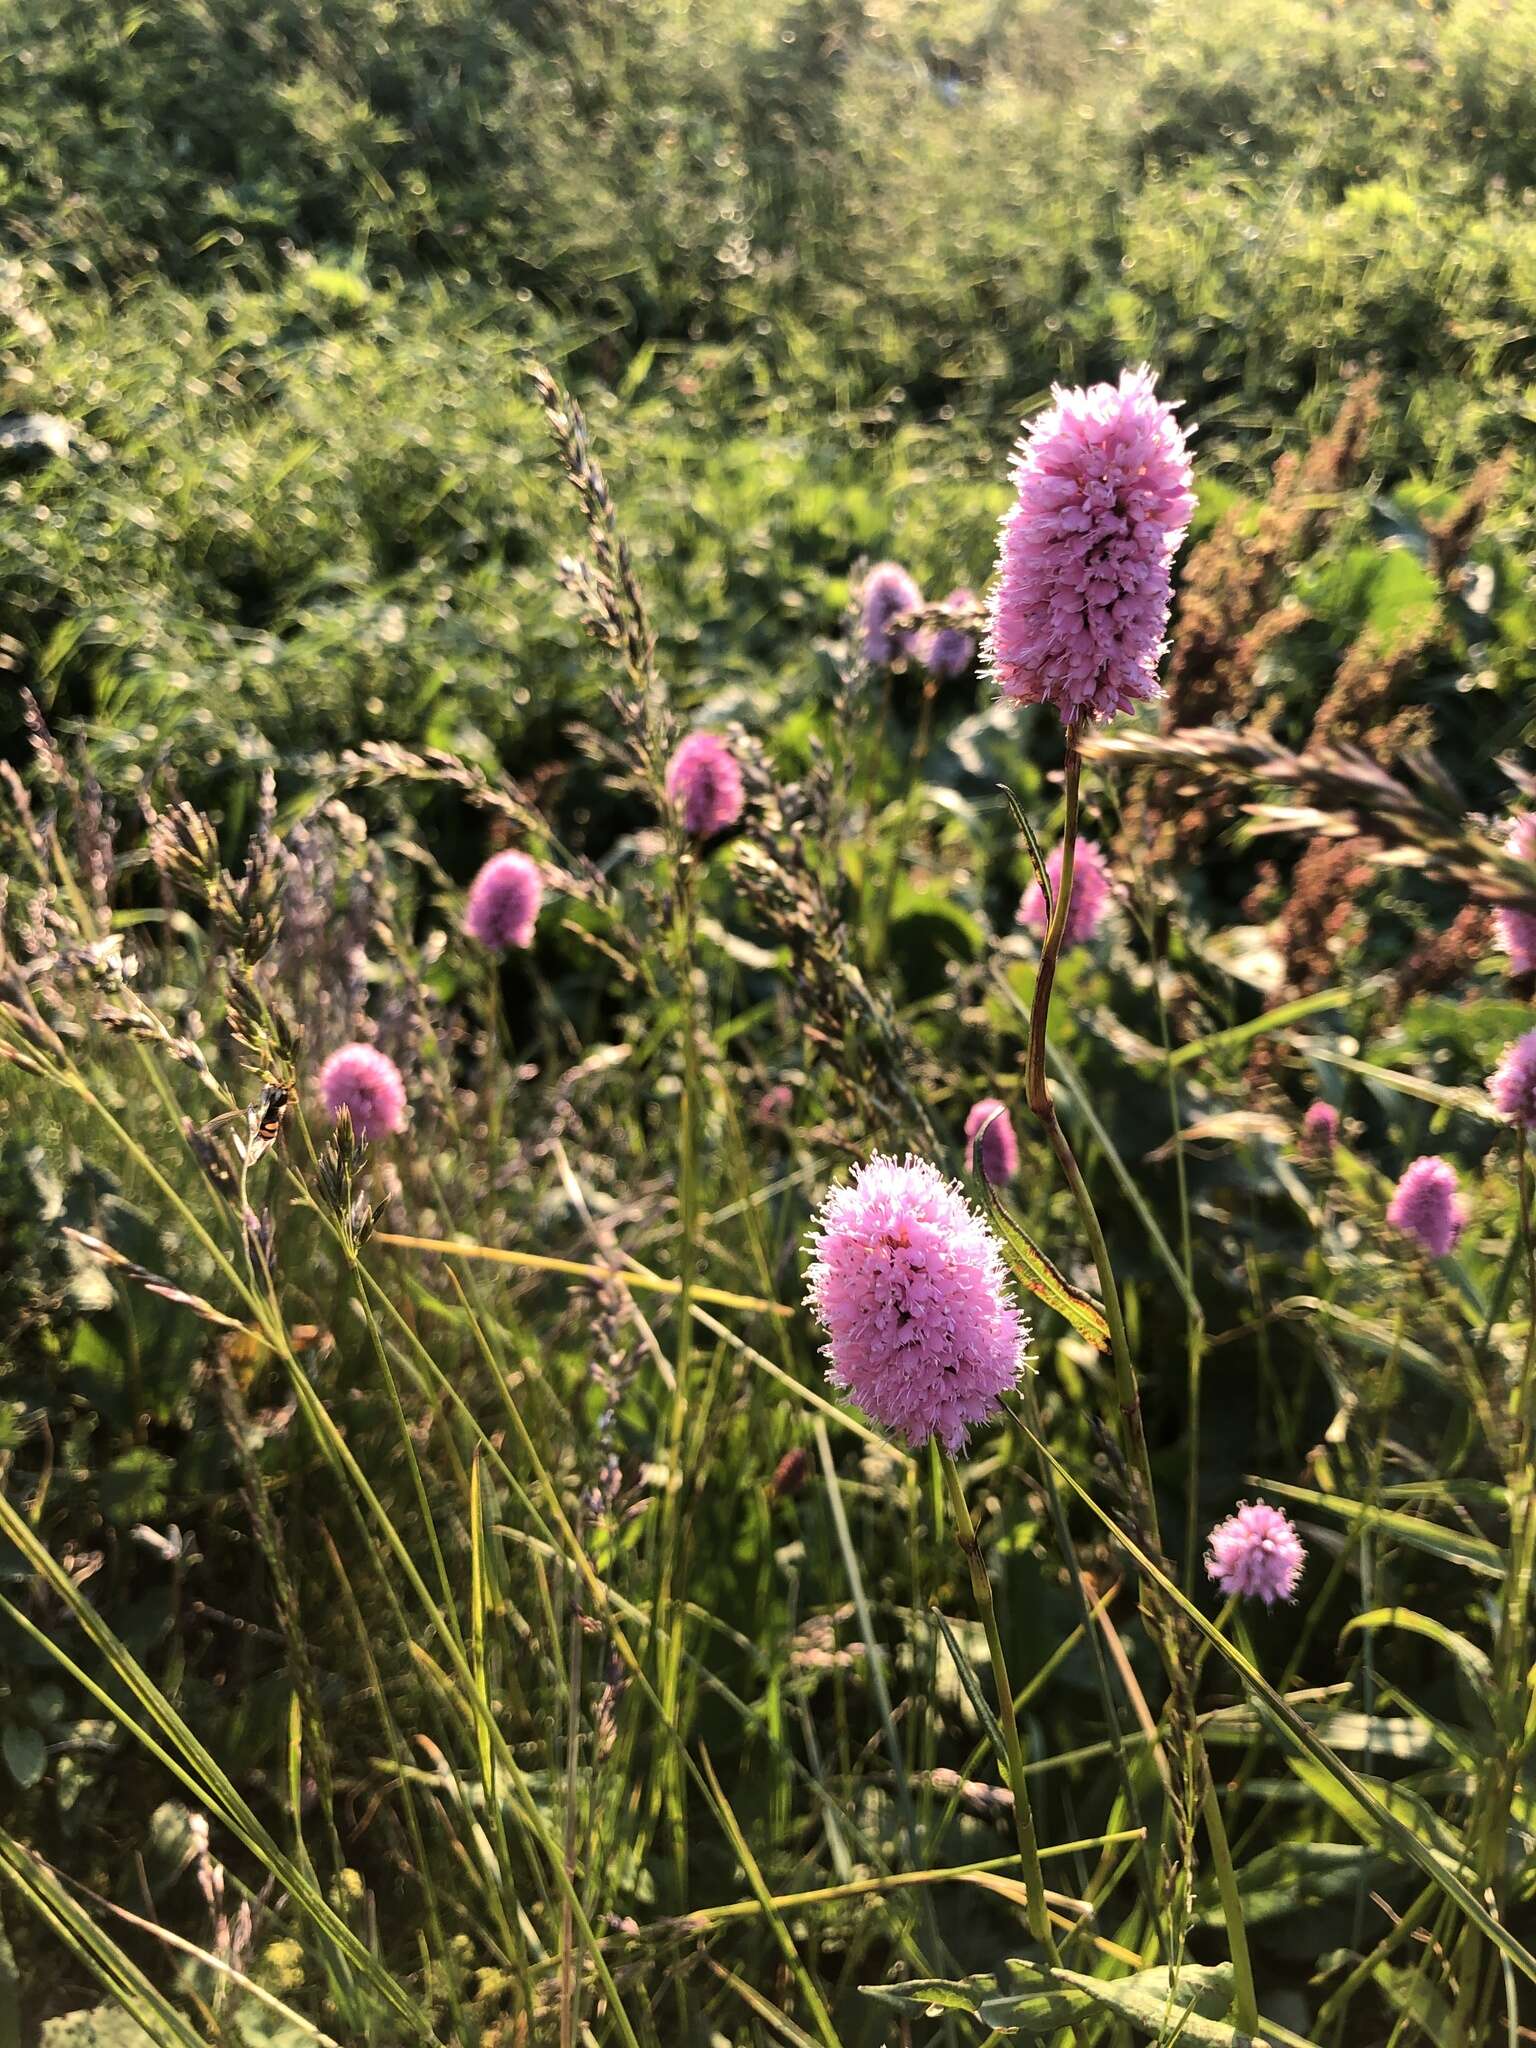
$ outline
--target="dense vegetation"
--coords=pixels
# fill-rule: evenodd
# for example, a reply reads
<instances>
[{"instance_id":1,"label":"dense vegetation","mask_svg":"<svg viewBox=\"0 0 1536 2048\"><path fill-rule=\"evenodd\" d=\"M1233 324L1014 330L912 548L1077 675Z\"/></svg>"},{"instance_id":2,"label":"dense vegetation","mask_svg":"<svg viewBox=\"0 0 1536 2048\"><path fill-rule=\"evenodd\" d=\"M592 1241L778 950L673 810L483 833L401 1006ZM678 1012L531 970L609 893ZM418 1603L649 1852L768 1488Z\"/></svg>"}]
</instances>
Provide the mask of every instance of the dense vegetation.
<instances>
[{"instance_id":1,"label":"dense vegetation","mask_svg":"<svg viewBox=\"0 0 1536 2048\"><path fill-rule=\"evenodd\" d=\"M1524 0L930 0L174 1L148 8L17 0L0 14L0 844L0 2041L155 2043L986 2042L1013 2027L1085 2042L1236 2040L1218 1876L1179 1774L1197 1708L1223 1799L1269 2040L1513 2041L1536 2021L1530 1605L1532 1310L1526 1161L1481 1084L1532 1011L1489 907L1525 899L1489 824L1531 794L1536 238L1536 11ZM1117 877L1111 918L1057 977L1050 1070L1125 1296L1191 1688L1181 1699L1136 1612L1149 1575L1109 1362L1070 1290L1034 1304L1038 1376L962 1461L1021 1707L1048 1883L1091 1908L1064 1952L1082 1982L1039 1989L993 1737L994 1665L938 1473L830 1398L800 1295L809 1214L852 1160L909 1147L960 1173L970 1105L1006 1097L1025 1151L1009 1204L1074 1287L1099 1292L1079 1213L1017 1094L1040 949L1014 916L1032 868L1005 784L1045 842L1060 828L1061 726L962 676L862 664L850 613L869 559L900 559L933 599L989 576L1012 438L1049 389L1147 359L1193 429L1200 508L1180 572L1165 700L1089 761L1086 823ZM1223 1612L1200 1571L1205 1531L1258 1489L1292 1511L1310 1554L1296 1603ZM660 781L674 739L697 723L729 733L748 786L741 828L701 851L676 832ZM328 1128L315 1085L326 1054L365 1036L406 1074L408 1128L360 1155ZM461 933L465 884L498 845L533 851L549 881L534 947L495 961ZM1472 1222L1452 1257L1427 1260L1384 1222L1392 1182L1420 1154L1455 1163ZM610 511L539 358L582 403L635 571L603 583ZM1331 1159L1300 1134L1314 1099L1344 1115ZM444 1259L412 1238L513 1255Z\"/></svg>"}]
</instances>

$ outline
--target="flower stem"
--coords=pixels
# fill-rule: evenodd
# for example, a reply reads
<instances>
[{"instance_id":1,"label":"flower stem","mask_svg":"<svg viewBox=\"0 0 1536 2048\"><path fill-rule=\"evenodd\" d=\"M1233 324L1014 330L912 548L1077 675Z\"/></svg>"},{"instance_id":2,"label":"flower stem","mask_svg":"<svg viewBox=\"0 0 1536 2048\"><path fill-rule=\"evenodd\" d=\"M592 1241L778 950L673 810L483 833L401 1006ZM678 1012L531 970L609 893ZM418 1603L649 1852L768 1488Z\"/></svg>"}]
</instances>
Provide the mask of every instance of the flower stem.
<instances>
[{"instance_id":1,"label":"flower stem","mask_svg":"<svg viewBox=\"0 0 1536 2048\"><path fill-rule=\"evenodd\" d=\"M1016 1832L1027 1899L1027 1918L1032 1937L1043 1949L1052 1966L1059 1960L1050 1924L1011 1684L998 1625L991 1585L953 1455L941 1448L940 1457L960 1545L968 1564L974 1597L986 1634L1005 1745L1009 1788L1012 1793Z\"/></svg>"},{"instance_id":2,"label":"flower stem","mask_svg":"<svg viewBox=\"0 0 1536 2048\"><path fill-rule=\"evenodd\" d=\"M1068 727L1064 776L1065 809L1059 883L1043 945L1031 1016L1025 1067L1025 1100L1042 1125L1074 1198L1096 1267L1110 1338L1122 1439L1136 1515L1148 1552L1161 1563L1162 1549L1149 1450L1146 1439L1137 1377L1108 1246L1090 1193L1068 1139L1059 1122L1046 1073L1050 1000L1068 919L1079 822L1081 759L1078 732ZM1164 1662L1170 1688L1183 1707L1203 1818L1215 1869L1234 1973L1237 2024L1242 2031L1257 2036L1260 2025L1241 1902L1226 1832L1174 1631L1150 1605L1150 1588L1143 1588L1143 1616Z\"/></svg>"}]
</instances>

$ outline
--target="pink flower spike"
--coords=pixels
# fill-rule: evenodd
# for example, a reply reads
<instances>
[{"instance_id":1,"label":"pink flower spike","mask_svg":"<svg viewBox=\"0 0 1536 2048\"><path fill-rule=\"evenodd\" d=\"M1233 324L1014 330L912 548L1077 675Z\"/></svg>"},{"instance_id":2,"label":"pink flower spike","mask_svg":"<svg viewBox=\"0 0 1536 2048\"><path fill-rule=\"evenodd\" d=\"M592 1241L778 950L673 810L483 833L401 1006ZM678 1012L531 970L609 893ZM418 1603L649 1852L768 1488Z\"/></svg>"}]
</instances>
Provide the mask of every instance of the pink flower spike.
<instances>
[{"instance_id":1,"label":"pink flower spike","mask_svg":"<svg viewBox=\"0 0 1536 2048\"><path fill-rule=\"evenodd\" d=\"M1339 1112L1332 1104L1321 1098L1312 1103L1305 1114L1302 1124L1303 1146L1312 1154L1325 1159L1331 1157L1336 1143L1340 1126Z\"/></svg>"},{"instance_id":2,"label":"pink flower spike","mask_svg":"<svg viewBox=\"0 0 1536 2048\"><path fill-rule=\"evenodd\" d=\"M1171 565L1196 504L1185 440L1172 407L1156 398L1153 377L1145 366L1084 390L1053 388L1053 407L1034 422L1018 445L1011 470L1019 496L1001 526L997 578L986 645L987 668L1008 698L1053 705L1067 726L1108 717L1159 694L1157 674L1171 602Z\"/></svg>"},{"instance_id":3,"label":"pink flower spike","mask_svg":"<svg viewBox=\"0 0 1536 2048\"><path fill-rule=\"evenodd\" d=\"M1495 927L1500 942L1509 956L1509 970L1512 975L1525 975L1536 972L1536 913L1514 908L1498 907L1495 912ZM1524 813L1514 819L1508 831L1506 846L1510 857L1536 865L1536 813Z\"/></svg>"},{"instance_id":4,"label":"pink flower spike","mask_svg":"<svg viewBox=\"0 0 1536 2048\"><path fill-rule=\"evenodd\" d=\"M1261 1501L1241 1504L1233 1516L1213 1528L1208 1539L1206 1572L1226 1596L1258 1597L1267 1605L1291 1598L1304 1566L1305 1550L1292 1523L1283 1512Z\"/></svg>"},{"instance_id":5,"label":"pink flower spike","mask_svg":"<svg viewBox=\"0 0 1536 2048\"><path fill-rule=\"evenodd\" d=\"M406 1092L399 1069L389 1057L371 1045L355 1041L340 1048L325 1063L318 1078L326 1112L333 1121L345 1107L359 1137L368 1142L398 1134L406 1120Z\"/></svg>"},{"instance_id":6,"label":"pink flower spike","mask_svg":"<svg viewBox=\"0 0 1536 2048\"><path fill-rule=\"evenodd\" d=\"M967 1141L966 1156L968 1171L977 1172L977 1150L980 1154L980 1169L989 1183L1000 1185L1012 1179L1018 1172L1020 1157L1017 1138L1006 1107L998 1098L984 1098L973 1105L966 1118L964 1130Z\"/></svg>"},{"instance_id":7,"label":"pink flower spike","mask_svg":"<svg viewBox=\"0 0 1536 2048\"><path fill-rule=\"evenodd\" d=\"M685 830L693 837L710 838L739 820L744 806L744 790L739 766L725 741L716 733L699 731L689 734L675 751L666 773L665 784L668 797L680 808Z\"/></svg>"},{"instance_id":8,"label":"pink flower spike","mask_svg":"<svg viewBox=\"0 0 1536 2048\"><path fill-rule=\"evenodd\" d=\"M963 675L969 667L975 653L975 641L971 634L950 622L925 630L918 637L913 651L931 675L943 680L953 680ZM968 611L975 603L974 593L966 587L956 587L944 601L944 611L951 615Z\"/></svg>"},{"instance_id":9,"label":"pink flower spike","mask_svg":"<svg viewBox=\"0 0 1536 2048\"><path fill-rule=\"evenodd\" d=\"M788 1084L781 1083L770 1086L761 1096L754 1113L756 1122L775 1126L785 1124L792 1110L794 1100L793 1091Z\"/></svg>"},{"instance_id":10,"label":"pink flower spike","mask_svg":"<svg viewBox=\"0 0 1536 2048\"><path fill-rule=\"evenodd\" d=\"M850 1394L880 1427L901 1435L915 1448L935 1436L952 1452L963 1447L969 1428L991 1416L1024 1367L1030 1329L1017 1307L999 1243L979 1212L928 1161L875 1156L826 1197L810 1235L806 1299L828 1336L823 1349L832 1382Z\"/></svg>"},{"instance_id":11,"label":"pink flower spike","mask_svg":"<svg viewBox=\"0 0 1536 2048\"><path fill-rule=\"evenodd\" d=\"M1074 946L1093 938L1109 909L1111 897L1110 871L1101 850L1093 841L1080 838L1075 851L1072 894L1064 935L1064 946ZM1044 934L1047 924L1045 897L1037 880L1031 882L1021 901L1016 916L1017 924ZM1046 857L1046 870L1054 896L1059 890L1063 855L1059 845Z\"/></svg>"},{"instance_id":12,"label":"pink flower spike","mask_svg":"<svg viewBox=\"0 0 1536 2048\"><path fill-rule=\"evenodd\" d=\"M1453 1250L1467 1222L1467 1208L1461 1197L1456 1172L1449 1163L1431 1155L1414 1159L1398 1181L1387 1211L1387 1222L1407 1235L1432 1257L1443 1258Z\"/></svg>"},{"instance_id":13,"label":"pink flower spike","mask_svg":"<svg viewBox=\"0 0 1536 2048\"><path fill-rule=\"evenodd\" d=\"M891 621L922 609L923 600L919 586L906 570L895 562L887 561L875 565L866 575L861 594L862 653L865 660L873 667L887 667L910 650L913 634L891 632Z\"/></svg>"},{"instance_id":14,"label":"pink flower spike","mask_svg":"<svg viewBox=\"0 0 1536 2048\"><path fill-rule=\"evenodd\" d=\"M543 894L543 878L538 864L524 853L508 850L489 859L476 875L468 893L463 929L470 938L494 951L530 946Z\"/></svg>"},{"instance_id":15,"label":"pink flower spike","mask_svg":"<svg viewBox=\"0 0 1536 2048\"><path fill-rule=\"evenodd\" d=\"M1523 1035L1507 1047L1487 1083L1488 1092L1498 1110L1515 1125L1526 1132L1536 1131L1536 1029Z\"/></svg>"}]
</instances>

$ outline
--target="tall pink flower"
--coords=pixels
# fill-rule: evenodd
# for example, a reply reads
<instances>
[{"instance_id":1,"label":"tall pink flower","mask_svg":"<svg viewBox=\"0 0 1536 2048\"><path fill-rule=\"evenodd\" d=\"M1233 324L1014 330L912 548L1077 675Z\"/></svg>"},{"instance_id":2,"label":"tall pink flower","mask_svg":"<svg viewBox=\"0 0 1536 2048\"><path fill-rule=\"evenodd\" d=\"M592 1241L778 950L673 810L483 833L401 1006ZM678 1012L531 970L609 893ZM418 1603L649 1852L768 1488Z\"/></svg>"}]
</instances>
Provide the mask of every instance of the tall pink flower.
<instances>
[{"instance_id":1,"label":"tall pink flower","mask_svg":"<svg viewBox=\"0 0 1536 2048\"><path fill-rule=\"evenodd\" d=\"M737 822L744 808L744 791L740 769L728 745L718 734L699 730L688 735L676 750L666 772L666 793L681 811L684 827L691 836L709 838Z\"/></svg>"},{"instance_id":2,"label":"tall pink flower","mask_svg":"<svg viewBox=\"0 0 1536 2048\"><path fill-rule=\"evenodd\" d=\"M833 1383L850 1394L877 1424L919 1446L936 1435L951 1452L963 1446L969 1428L990 1416L1023 1367L1029 1331L1017 1307L997 1238L959 1189L926 1161L877 1155L827 1196L808 1241L813 1257L807 1273L807 1300L828 1335L824 1350Z\"/></svg>"},{"instance_id":3,"label":"tall pink flower","mask_svg":"<svg viewBox=\"0 0 1536 2048\"><path fill-rule=\"evenodd\" d=\"M1511 974L1520 975L1536 972L1536 913L1514 908L1499 907L1495 913L1495 925L1500 942L1508 954ZM1506 844L1510 857L1536 865L1536 812L1517 815L1509 829Z\"/></svg>"},{"instance_id":4,"label":"tall pink flower","mask_svg":"<svg viewBox=\"0 0 1536 2048\"><path fill-rule=\"evenodd\" d=\"M906 570L895 562L884 561L869 570L862 589L861 623L863 656L873 667L886 667L911 650L913 634L891 631L892 621L922 608L923 600L919 586Z\"/></svg>"},{"instance_id":5,"label":"tall pink flower","mask_svg":"<svg viewBox=\"0 0 1536 2048\"><path fill-rule=\"evenodd\" d=\"M963 675L969 667L975 651L975 640L971 634L952 622L953 616L962 615L975 605L974 593L963 585L951 591L944 601L944 610L949 616L943 624L925 630L918 635L914 650L918 658L931 674L941 679L952 680Z\"/></svg>"},{"instance_id":6,"label":"tall pink flower","mask_svg":"<svg viewBox=\"0 0 1536 2048\"><path fill-rule=\"evenodd\" d=\"M1156 676L1171 602L1171 565L1195 505L1186 441L1170 406L1156 398L1153 377L1145 366L1084 390L1054 388L1052 408L1032 424L1018 445L1011 469L1019 498L1002 523L996 584L987 643L988 666L1004 694L1020 701L1052 704L1067 725L1109 717L1160 692Z\"/></svg>"},{"instance_id":7,"label":"tall pink flower","mask_svg":"<svg viewBox=\"0 0 1536 2048\"><path fill-rule=\"evenodd\" d=\"M1064 934L1064 945L1073 946L1093 938L1110 907L1111 891L1109 868L1099 847L1091 840L1080 838L1075 851L1072 894ZM1015 920L1019 925L1044 933L1047 925L1045 897L1037 880L1031 882L1020 903ZM1046 857L1046 870L1054 896L1059 890L1063 855L1059 845Z\"/></svg>"},{"instance_id":8,"label":"tall pink flower","mask_svg":"<svg viewBox=\"0 0 1536 2048\"><path fill-rule=\"evenodd\" d=\"M519 851L505 851L486 861L475 877L468 894L463 928L470 938L493 950L528 947L531 942L543 894L543 879L538 863Z\"/></svg>"},{"instance_id":9,"label":"tall pink flower","mask_svg":"<svg viewBox=\"0 0 1536 2048\"><path fill-rule=\"evenodd\" d=\"M1467 1221L1467 1208L1460 1195L1457 1175L1451 1164L1435 1156L1421 1156L1409 1165L1397 1184L1387 1211L1387 1220L1434 1258L1446 1257L1458 1241Z\"/></svg>"},{"instance_id":10,"label":"tall pink flower","mask_svg":"<svg viewBox=\"0 0 1536 2048\"><path fill-rule=\"evenodd\" d=\"M969 1170L976 1172L978 1149L980 1154L980 1167L989 1183L1000 1184L1009 1181L1017 1174L1020 1161L1018 1142L1007 1108L998 1098L984 1098L973 1105L967 1115L964 1128L967 1145L966 1159Z\"/></svg>"},{"instance_id":11,"label":"tall pink flower","mask_svg":"<svg viewBox=\"0 0 1536 2048\"><path fill-rule=\"evenodd\" d=\"M1527 1132L1536 1131L1536 1029L1523 1035L1508 1046L1487 1083L1488 1092L1498 1110L1518 1127Z\"/></svg>"},{"instance_id":12,"label":"tall pink flower","mask_svg":"<svg viewBox=\"0 0 1536 2048\"><path fill-rule=\"evenodd\" d=\"M395 1135L405 1126L406 1094L400 1071L389 1057L371 1045L355 1041L340 1048L325 1062L318 1079L326 1112L334 1120L345 1107L358 1135L368 1141Z\"/></svg>"},{"instance_id":13,"label":"tall pink flower","mask_svg":"<svg viewBox=\"0 0 1536 2048\"><path fill-rule=\"evenodd\" d=\"M1287 1515L1261 1501L1241 1504L1234 1515L1211 1530L1205 1569L1224 1594L1260 1598L1267 1605L1291 1598L1305 1561L1305 1549Z\"/></svg>"}]
</instances>

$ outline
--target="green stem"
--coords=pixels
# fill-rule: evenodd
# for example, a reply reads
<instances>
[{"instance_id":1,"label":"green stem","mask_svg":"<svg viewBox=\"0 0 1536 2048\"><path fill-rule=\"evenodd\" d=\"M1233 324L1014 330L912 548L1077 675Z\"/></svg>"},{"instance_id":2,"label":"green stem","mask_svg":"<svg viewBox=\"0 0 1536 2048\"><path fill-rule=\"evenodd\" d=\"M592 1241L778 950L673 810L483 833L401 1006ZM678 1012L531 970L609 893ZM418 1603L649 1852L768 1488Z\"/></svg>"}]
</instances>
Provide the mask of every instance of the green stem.
<instances>
[{"instance_id":1,"label":"green stem","mask_svg":"<svg viewBox=\"0 0 1536 2048\"><path fill-rule=\"evenodd\" d=\"M1193 1738L1199 1752L1195 1763L1204 1780L1201 1797L1201 1810L1216 1876L1223 1917L1227 1928L1234 1975L1234 2002L1239 2032L1257 2037L1261 2028L1255 1983L1246 1938L1242 1901L1220 1804L1210 1773L1201 1737L1196 1729Z\"/></svg>"},{"instance_id":2,"label":"green stem","mask_svg":"<svg viewBox=\"0 0 1536 2048\"><path fill-rule=\"evenodd\" d=\"M947 1449L941 1450L941 1461L959 1541L969 1568L973 1594L987 1637L1007 1757L1007 1770L1027 1901L1027 1916L1031 1935L1042 1947L1052 1966L1059 1961L1050 1922L1011 1685L990 1582L953 1455Z\"/></svg>"},{"instance_id":3,"label":"green stem","mask_svg":"<svg viewBox=\"0 0 1536 2048\"><path fill-rule=\"evenodd\" d=\"M1153 1480L1136 1374L1109 1249L1088 1187L1057 1117L1046 1070L1050 1000L1069 913L1079 823L1081 760L1078 732L1067 729L1064 781L1065 810L1058 889L1044 940L1031 1015L1025 1070L1025 1099L1043 1127L1073 1195L1097 1271L1110 1338L1123 1445L1138 1519L1148 1553L1161 1564L1162 1550ZM1235 1979L1237 2023L1244 2033L1259 2035L1260 2024L1242 1909L1225 1828L1176 1640L1149 1607L1151 1588L1144 1588L1142 1608L1174 1694L1185 1706L1193 1766L1200 1788L1201 1808L1216 1872Z\"/></svg>"}]
</instances>

